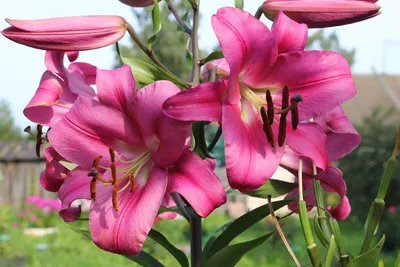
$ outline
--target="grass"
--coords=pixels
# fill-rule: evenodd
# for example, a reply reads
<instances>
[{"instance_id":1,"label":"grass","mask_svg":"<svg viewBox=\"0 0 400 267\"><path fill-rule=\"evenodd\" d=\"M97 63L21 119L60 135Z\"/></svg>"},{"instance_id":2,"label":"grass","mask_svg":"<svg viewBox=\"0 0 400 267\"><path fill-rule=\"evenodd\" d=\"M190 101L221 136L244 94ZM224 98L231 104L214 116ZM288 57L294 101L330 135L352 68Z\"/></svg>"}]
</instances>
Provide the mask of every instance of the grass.
<instances>
[{"instance_id":1,"label":"grass","mask_svg":"<svg viewBox=\"0 0 400 267\"><path fill-rule=\"evenodd\" d=\"M11 237L9 241L0 243L0 266L64 267L75 266L138 266L121 256L105 252L99 249L87 238L72 231L68 225L64 223L59 219L55 219L56 226L60 229L59 233L42 237L34 237L24 236L21 228L8 228L7 233ZM261 246L244 256L237 266L241 267L260 266L295 266L278 235L274 235ZM305 266L309 262L302 233L297 218L293 217L283 220L282 226L287 238L300 262ZM162 221L156 224L155 228L160 231L176 246L188 249L189 227L185 220L174 220L172 221ZM345 243L350 251L357 253L361 245L363 234L363 227L350 218L349 220L340 224ZM145 243L144 250L150 253L167 267L180 265L160 246L149 239ZM263 220L246 231L234 241L241 242L256 238L274 229L272 222ZM222 225L229 221L228 217L221 215L212 215L203 222L205 241ZM386 266L394 266L395 260L395 254L382 254ZM327 251L319 244L319 250L322 259ZM87 221L79 221L79 225L84 225ZM48 249L40 250L47 245Z\"/></svg>"}]
</instances>

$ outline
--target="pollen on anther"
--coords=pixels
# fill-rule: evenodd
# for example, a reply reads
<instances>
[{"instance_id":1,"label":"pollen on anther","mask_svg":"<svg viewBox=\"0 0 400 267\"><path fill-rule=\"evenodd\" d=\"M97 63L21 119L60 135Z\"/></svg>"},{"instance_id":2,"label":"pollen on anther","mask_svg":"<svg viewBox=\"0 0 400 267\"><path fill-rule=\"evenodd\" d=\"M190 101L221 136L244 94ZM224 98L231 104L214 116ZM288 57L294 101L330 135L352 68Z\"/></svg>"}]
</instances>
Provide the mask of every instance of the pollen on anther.
<instances>
[{"instance_id":1,"label":"pollen on anther","mask_svg":"<svg viewBox=\"0 0 400 267\"><path fill-rule=\"evenodd\" d=\"M271 146L274 147L274 137L272 129L271 124L267 115L264 107L261 107L261 110L260 110L263 123L263 129L266 135L268 141Z\"/></svg>"},{"instance_id":2,"label":"pollen on anther","mask_svg":"<svg viewBox=\"0 0 400 267\"><path fill-rule=\"evenodd\" d=\"M270 90L267 90L266 93L267 109L268 118L271 125L273 124L274 116L274 110L273 101Z\"/></svg>"},{"instance_id":3,"label":"pollen on anther","mask_svg":"<svg viewBox=\"0 0 400 267\"><path fill-rule=\"evenodd\" d=\"M40 157L40 150L42 143L42 138L43 130L42 132L43 126L44 125L37 124L37 128L36 143L36 155L39 159Z\"/></svg>"}]
</instances>

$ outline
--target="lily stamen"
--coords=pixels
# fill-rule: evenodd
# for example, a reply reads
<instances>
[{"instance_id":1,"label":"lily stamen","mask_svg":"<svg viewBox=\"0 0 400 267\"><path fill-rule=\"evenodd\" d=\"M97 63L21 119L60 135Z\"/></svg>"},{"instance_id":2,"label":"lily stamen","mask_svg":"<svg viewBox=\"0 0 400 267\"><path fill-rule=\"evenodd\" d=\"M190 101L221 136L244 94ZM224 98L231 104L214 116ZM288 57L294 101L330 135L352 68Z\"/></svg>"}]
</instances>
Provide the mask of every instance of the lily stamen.
<instances>
[{"instance_id":1,"label":"lily stamen","mask_svg":"<svg viewBox=\"0 0 400 267\"><path fill-rule=\"evenodd\" d=\"M279 126L278 140L278 144L281 148L283 146L286 136L286 117L288 113L288 111L286 111L289 107L289 90L287 86L284 86L283 90L282 91L282 104L280 121Z\"/></svg>"},{"instance_id":2,"label":"lily stamen","mask_svg":"<svg viewBox=\"0 0 400 267\"><path fill-rule=\"evenodd\" d=\"M297 104L302 101L303 101L303 99L300 94L298 94L296 93L291 99L291 105L293 108L291 109L292 123L292 129L295 130L296 130L299 123L299 117Z\"/></svg>"},{"instance_id":3,"label":"lily stamen","mask_svg":"<svg viewBox=\"0 0 400 267\"><path fill-rule=\"evenodd\" d=\"M36 143L36 155L39 159L40 157L40 150L41 146L43 143L42 137L43 131L42 132L43 125L37 124L37 128Z\"/></svg>"},{"instance_id":4,"label":"lily stamen","mask_svg":"<svg viewBox=\"0 0 400 267\"><path fill-rule=\"evenodd\" d=\"M268 117L264 107L261 107L261 110L260 110L263 123L263 129L265 133L269 143L273 148L274 146L274 136L269 118L269 115Z\"/></svg>"},{"instance_id":5,"label":"lily stamen","mask_svg":"<svg viewBox=\"0 0 400 267\"><path fill-rule=\"evenodd\" d=\"M111 147L109 147L110 158L111 160L111 164L112 182L113 187L112 194L112 201L113 207L115 211L118 211L118 180L116 176L115 158L115 152L113 148Z\"/></svg>"},{"instance_id":6,"label":"lily stamen","mask_svg":"<svg viewBox=\"0 0 400 267\"><path fill-rule=\"evenodd\" d=\"M267 90L266 92L267 110L268 118L271 125L272 125L274 118L274 106L272 96L270 90Z\"/></svg>"}]
</instances>

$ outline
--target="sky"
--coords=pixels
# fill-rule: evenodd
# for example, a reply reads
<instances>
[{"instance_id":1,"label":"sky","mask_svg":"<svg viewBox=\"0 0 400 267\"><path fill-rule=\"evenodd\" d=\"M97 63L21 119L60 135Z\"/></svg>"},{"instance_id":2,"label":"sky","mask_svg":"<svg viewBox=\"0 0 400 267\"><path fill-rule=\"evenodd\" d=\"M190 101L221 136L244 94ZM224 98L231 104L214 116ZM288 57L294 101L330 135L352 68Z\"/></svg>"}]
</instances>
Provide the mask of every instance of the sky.
<instances>
[{"instance_id":1,"label":"sky","mask_svg":"<svg viewBox=\"0 0 400 267\"><path fill-rule=\"evenodd\" d=\"M334 31L338 33L342 45L346 48L356 48L356 57L353 73L370 73L373 66L377 71L392 74L400 74L400 19L398 13L400 9L400 1L392 0L382 0L377 3L382 7L382 14L372 19L355 24L327 29L327 32ZM0 35L0 80L1 78L0 100L4 99L9 102L17 124L22 128L30 123L24 116L22 112L37 88L41 77L45 69L44 64L44 51L34 49L14 43ZM13 0L3 2L0 6L0 18L29 19L84 15L119 15L123 17L135 27L140 27L134 20L130 8L116 0L101 1L97 0L71 0L65 1L43 0ZM220 7L233 5L234 0L201 0L201 11L202 17L199 36L200 36L200 48L209 51L218 43L211 26L211 17ZM109 46L104 48L80 53L79 61L87 62L104 69L111 69L114 56L113 48ZM262 2L261 0L245 0L245 10L253 14ZM0 24L1 30L9 26L5 21L1 19ZM272 23L264 19L262 20L269 28ZM129 37L127 34L121 42L127 42Z\"/></svg>"}]
</instances>

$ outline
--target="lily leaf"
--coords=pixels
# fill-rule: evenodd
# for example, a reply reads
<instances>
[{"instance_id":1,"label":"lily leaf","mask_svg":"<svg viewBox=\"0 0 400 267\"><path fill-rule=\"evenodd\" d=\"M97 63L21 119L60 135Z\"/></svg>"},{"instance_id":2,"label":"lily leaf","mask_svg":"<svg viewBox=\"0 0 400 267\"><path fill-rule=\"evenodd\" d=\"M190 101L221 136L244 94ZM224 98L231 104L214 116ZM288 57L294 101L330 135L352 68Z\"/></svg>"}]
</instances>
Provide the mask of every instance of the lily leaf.
<instances>
[{"instance_id":1,"label":"lily leaf","mask_svg":"<svg viewBox=\"0 0 400 267\"><path fill-rule=\"evenodd\" d=\"M166 267L149 254L143 251L142 250L138 256L124 256L127 258L133 261L142 266L147 267Z\"/></svg>"},{"instance_id":2,"label":"lily leaf","mask_svg":"<svg viewBox=\"0 0 400 267\"><path fill-rule=\"evenodd\" d=\"M335 256L335 252L336 244L334 234L333 236L332 234L330 243L326 260L325 265L325 267L330 267Z\"/></svg>"},{"instance_id":3,"label":"lily leaf","mask_svg":"<svg viewBox=\"0 0 400 267\"><path fill-rule=\"evenodd\" d=\"M153 229L149 232L148 236L159 244L163 246L171 255L175 257L175 259L179 262L182 267L189 267L189 262L184 252L183 252L170 243L166 237L161 233Z\"/></svg>"},{"instance_id":4,"label":"lily leaf","mask_svg":"<svg viewBox=\"0 0 400 267\"><path fill-rule=\"evenodd\" d=\"M159 67L145 60L140 59L136 58L127 58L121 55L120 52L118 43L116 43L116 49L119 56L123 64L129 65L132 71L133 75L135 79L139 84L146 85L150 84L158 80L168 80L176 84L186 88L188 86L181 82L174 77L169 74Z\"/></svg>"},{"instance_id":5,"label":"lily leaf","mask_svg":"<svg viewBox=\"0 0 400 267\"><path fill-rule=\"evenodd\" d=\"M231 267L235 266L246 253L259 246L265 242L275 231L273 231L263 236L253 240L228 246L224 248L216 253L206 262L205 267L211 267L218 266Z\"/></svg>"},{"instance_id":6,"label":"lily leaf","mask_svg":"<svg viewBox=\"0 0 400 267\"><path fill-rule=\"evenodd\" d=\"M161 31L161 22L159 5L158 0L154 0L154 5L152 11L153 32L153 35L149 38L148 43L148 49L151 50L154 43L155 43L157 34Z\"/></svg>"},{"instance_id":7,"label":"lily leaf","mask_svg":"<svg viewBox=\"0 0 400 267\"><path fill-rule=\"evenodd\" d=\"M268 204L265 204L243 215L231 223L214 241L210 246L208 251L205 251L206 254L203 256L207 259L210 259L213 255L225 248L232 240L259 221L264 218L270 214ZM292 202L294 199L289 199L287 200L278 201L272 203L273 209L276 210Z\"/></svg>"},{"instance_id":8,"label":"lily leaf","mask_svg":"<svg viewBox=\"0 0 400 267\"><path fill-rule=\"evenodd\" d=\"M202 60L201 61L201 62L203 65L213 60L220 59L224 57L221 51L217 50L219 51L215 51L211 53L205 58Z\"/></svg>"},{"instance_id":9,"label":"lily leaf","mask_svg":"<svg viewBox=\"0 0 400 267\"><path fill-rule=\"evenodd\" d=\"M157 216L163 213L168 212L173 212L181 215L181 213L178 207L174 206L175 207L169 207L169 208L161 206L159 210L158 211Z\"/></svg>"},{"instance_id":10,"label":"lily leaf","mask_svg":"<svg viewBox=\"0 0 400 267\"><path fill-rule=\"evenodd\" d=\"M385 235L383 235L379 242L375 245L372 249L365 253L360 255L350 262L347 266L348 267L359 267L370 266L375 263L378 259L382 248L385 241Z\"/></svg>"},{"instance_id":11,"label":"lily leaf","mask_svg":"<svg viewBox=\"0 0 400 267\"><path fill-rule=\"evenodd\" d=\"M297 187L298 187L298 185L294 183L290 183L283 181L270 179L260 187L257 189L251 192L247 193L247 195L260 198L267 198L269 194L273 198L278 197L284 195L288 193Z\"/></svg>"}]
</instances>

